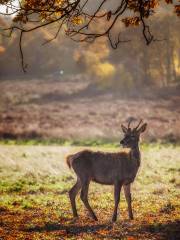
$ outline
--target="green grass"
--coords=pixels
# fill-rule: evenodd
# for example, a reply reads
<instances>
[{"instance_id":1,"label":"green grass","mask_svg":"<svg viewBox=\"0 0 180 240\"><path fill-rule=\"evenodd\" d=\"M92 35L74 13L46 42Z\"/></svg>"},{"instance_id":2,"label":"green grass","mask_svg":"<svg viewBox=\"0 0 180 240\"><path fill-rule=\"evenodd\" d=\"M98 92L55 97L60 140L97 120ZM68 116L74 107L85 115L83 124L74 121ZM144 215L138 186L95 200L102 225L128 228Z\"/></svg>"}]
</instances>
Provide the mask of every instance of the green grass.
<instances>
[{"instance_id":1,"label":"green grass","mask_svg":"<svg viewBox=\"0 0 180 240\"><path fill-rule=\"evenodd\" d=\"M66 146L4 145L0 145L0 236L3 240L10 239L80 239L148 239L176 239L172 237L180 236L179 228L180 208L180 164L179 160L180 146L169 144L143 144L142 149L142 164L135 182L132 186L133 206L135 216L135 220L129 221L127 215L127 206L123 193L120 204L120 212L117 223L113 225L109 223L113 210L114 203L113 196L113 187L91 183L90 188L89 197L90 203L98 216L99 222L94 222L89 218L78 195L77 203L78 211L80 216L79 220L73 221L68 194L68 192L75 182L74 174L66 167L64 160L67 154L81 150L84 147L76 146L72 147ZM90 149L108 151L118 151L117 146L98 146L92 147Z\"/></svg>"},{"instance_id":2,"label":"green grass","mask_svg":"<svg viewBox=\"0 0 180 240\"><path fill-rule=\"evenodd\" d=\"M45 146L53 145L68 146L87 146L94 147L98 146L103 147L113 147L111 148L119 147L119 139L82 139L78 140L74 139L68 140L70 139L40 139L36 138L38 139L0 139L0 145L19 145L36 146L40 145ZM160 148L164 146L172 146L170 145L176 146L180 146L180 142L173 142L173 143L167 140L159 140L155 141L143 143L143 146L149 148L150 145L153 146L159 147Z\"/></svg>"},{"instance_id":3,"label":"green grass","mask_svg":"<svg viewBox=\"0 0 180 240\"><path fill-rule=\"evenodd\" d=\"M119 145L119 141L115 140L103 139L98 140L94 139L87 139L77 140L59 139L19 139L1 139L0 142L1 145L33 145L42 145L46 146L53 145L72 146L106 146L115 147Z\"/></svg>"}]
</instances>

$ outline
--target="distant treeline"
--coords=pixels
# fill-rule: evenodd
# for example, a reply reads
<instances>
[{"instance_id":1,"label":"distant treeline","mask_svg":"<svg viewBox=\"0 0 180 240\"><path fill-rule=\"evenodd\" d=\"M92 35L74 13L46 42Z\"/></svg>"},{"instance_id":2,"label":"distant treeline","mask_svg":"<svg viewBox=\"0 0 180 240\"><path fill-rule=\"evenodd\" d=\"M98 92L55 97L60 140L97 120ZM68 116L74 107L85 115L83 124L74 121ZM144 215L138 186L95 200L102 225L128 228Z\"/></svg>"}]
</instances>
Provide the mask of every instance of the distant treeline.
<instances>
[{"instance_id":1,"label":"distant treeline","mask_svg":"<svg viewBox=\"0 0 180 240\"><path fill-rule=\"evenodd\" d=\"M119 49L113 50L105 38L101 38L97 41L91 44L85 43L81 43L77 44L61 34L58 38L46 45L41 44L47 40L53 38L54 34L53 29L44 28L37 32L29 33L25 38L23 43L24 61L28 64L27 75L22 74L21 62L18 45L19 41L18 33L11 38L5 38L0 35L0 79L26 77L24 78L44 76L54 78L55 80L66 75L84 74L90 80L101 88L110 88L126 90L143 86L152 86L159 87L172 85L180 82L180 31L178 31L180 24L179 20L176 16L164 15L149 22L150 28L155 40L150 46L146 46L143 38L141 34L141 29L134 27L126 29L121 26L122 30L122 40L130 40L120 44Z\"/></svg>"}]
</instances>

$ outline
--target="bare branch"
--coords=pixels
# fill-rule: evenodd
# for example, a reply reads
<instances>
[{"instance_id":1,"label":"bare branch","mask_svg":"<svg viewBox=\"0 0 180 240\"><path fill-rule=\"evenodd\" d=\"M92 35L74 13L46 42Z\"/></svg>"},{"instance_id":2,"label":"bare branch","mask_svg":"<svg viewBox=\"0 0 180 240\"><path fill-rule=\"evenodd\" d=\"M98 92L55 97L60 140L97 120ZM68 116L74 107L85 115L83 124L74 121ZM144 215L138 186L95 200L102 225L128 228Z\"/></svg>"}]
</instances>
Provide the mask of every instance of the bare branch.
<instances>
[{"instance_id":1,"label":"bare branch","mask_svg":"<svg viewBox=\"0 0 180 240\"><path fill-rule=\"evenodd\" d=\"M20 31L20 40L19 44L22 61L23 71L25 71L25 68L22 49L22 42L23 34L26 33L37 30L44 27L59 23L55 36L43 43L43 45L56 39L63 26L66 26L65 34L75 41L80 42L93 42L98 38L103 37L107 37L112 48L116 49L120 43L130 42L130 40L120 40L121 30L119 23L123 23L126 27L131 26L137 26L142 23L142 33L147 45L148 45L153 41L157 41L152 34L146 20L155 13L154 9L160 4L161 0L126 0L116 1L117 5L115 7L107 0L96 1L92 0L57 0L47 0L43 1L39 0L29 0L19 1L19 6L15 5L12 0L1 0L1 4L7 7L7 13L0 13L0 15L7 16L15 16L11 25L5 29L3 34L10 37L16 30ZM175 12L178 16L178 6L174 4L176 10ZM166 0L165 2L172 4L174 3ZM103 21L103 27L98 27ZM113 31L115 27L116 25L116 31ZM94 10L94 5L96 6Z\"/></svg>"}]
</instances>

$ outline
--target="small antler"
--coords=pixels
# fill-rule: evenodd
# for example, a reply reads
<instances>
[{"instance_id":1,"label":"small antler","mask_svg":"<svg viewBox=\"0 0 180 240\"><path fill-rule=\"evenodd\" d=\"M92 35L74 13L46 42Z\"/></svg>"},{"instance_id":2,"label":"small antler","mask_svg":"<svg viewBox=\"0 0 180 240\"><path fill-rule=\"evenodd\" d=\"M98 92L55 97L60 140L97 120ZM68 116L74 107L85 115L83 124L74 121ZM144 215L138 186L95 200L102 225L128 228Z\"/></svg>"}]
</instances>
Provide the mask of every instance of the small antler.
<instances>
[{"instance_id":1,"label":"small antler","mask_svg":"<svg viewBox=\"0 0 180 240\"><path fill-rule=\"evenodd\" d=\"M133 120L134 119L130 118L128 124L128 129L130 129L130 124L131 124Z\"/></svg>"},{"instance_id":2,"label":"small antler","mask_svg":"<svg viewBox=\"0 0 180 240\"><path fill-rule=\"evenodd\" d=\"M140 125L143 121L141 118L138 124L134 129L137 130Z\"/></svg>"}]
</instances>

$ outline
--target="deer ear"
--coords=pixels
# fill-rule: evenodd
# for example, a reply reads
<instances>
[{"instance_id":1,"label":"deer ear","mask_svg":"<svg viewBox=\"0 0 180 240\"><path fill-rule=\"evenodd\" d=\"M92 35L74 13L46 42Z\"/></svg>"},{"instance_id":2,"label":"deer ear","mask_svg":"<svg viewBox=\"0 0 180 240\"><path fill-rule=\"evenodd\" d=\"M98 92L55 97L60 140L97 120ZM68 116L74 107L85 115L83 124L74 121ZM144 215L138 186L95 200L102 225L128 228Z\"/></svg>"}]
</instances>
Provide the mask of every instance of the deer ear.
<instances>
[{"instance_id":1,"label":"deer ear","mask_svg":"<svg viewBox=\"0 0 180 240\"><path fill-rule=\"evenodd\" d=\"M122 130L125 134L126 133L128 129L123 125L121 125Z\"/></svg>"},{"instance_id":2,"label":"deer ear","mask_svg":"<svg viewBox=\"0 0 180 240\"><path fill-rule=\"evenodd\" d=\"M146 129L147 127L147 123L144 123L140 128L138 131L139 133L143 133Z\"/></svg>"}]
</instances>

